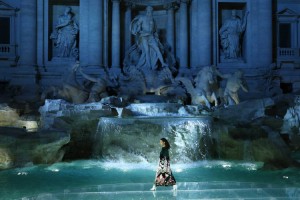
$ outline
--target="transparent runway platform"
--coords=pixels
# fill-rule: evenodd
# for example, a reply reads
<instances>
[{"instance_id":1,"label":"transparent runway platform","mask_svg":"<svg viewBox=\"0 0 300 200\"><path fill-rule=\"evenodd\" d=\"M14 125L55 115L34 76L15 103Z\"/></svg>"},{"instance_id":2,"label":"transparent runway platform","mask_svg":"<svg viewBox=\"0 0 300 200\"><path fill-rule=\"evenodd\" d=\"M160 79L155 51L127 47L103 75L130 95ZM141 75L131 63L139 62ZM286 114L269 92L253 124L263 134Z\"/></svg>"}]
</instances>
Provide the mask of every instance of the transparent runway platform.
<instances>
[{"instance_id":1,"label":"transparent runway platform","mask_svg":"<svg viewBox=\"0 0 300 200\"><path fill-rule=\"evenodd\" d=\"M194 200L198 199L241 200L255 200L259 199L270 200L296 200L300 199L300 188L294 187L280 187L280 185L275 185L259 183L243 182L178 182L178 191L173 191L171 187L157 187L157 191L150 191L152 185L148 183L107 184L82 188L78 188L70 190L65 190L60 193L45 193L30 197L23 197L22 200L101 200L133 200L138 199L142 200L147 199L160 199L164 200L173 199L187 199Z\"/></svg>"}]
</instances>

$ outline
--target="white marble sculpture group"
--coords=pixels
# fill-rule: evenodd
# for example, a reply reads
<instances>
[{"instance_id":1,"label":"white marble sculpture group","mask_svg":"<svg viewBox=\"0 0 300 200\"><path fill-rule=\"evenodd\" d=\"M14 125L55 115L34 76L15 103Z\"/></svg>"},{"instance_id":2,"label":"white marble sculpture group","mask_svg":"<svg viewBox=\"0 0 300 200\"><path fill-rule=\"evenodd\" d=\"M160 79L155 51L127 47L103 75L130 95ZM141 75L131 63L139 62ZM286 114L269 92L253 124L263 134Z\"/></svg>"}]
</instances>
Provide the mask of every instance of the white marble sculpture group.
<instances>
[{"instance_id":1,"label":"white marble sculpture group","mask_svg":"<svg viewBox=\"0 0 300 200\"><path fill-rule=\"evenodd\" d=\"M84 72L78 61L72 66L68 77L62 86L58 87L50 87L42 94L42 99L49 98L61 98L74 103L94 102L99 101L104 97L111 95L119 96L130 101L136 100L137 96L151 94L154 98L158 95L169 97L174 101L195 104L202 104L210 108L219 104L228 105L238 104L240 102L238 93L241 88L247 93L248 89L243 76L243 72L239 70L231 74L221 74L215 66L205 66L201 68L195 77L181 77L176 68L176 61L173 54L160 42L156 27L156 23L153 17L153 7L147 6L145 15L139 15L134 18L130 25L130 31L135 37L135 43L130 47L125 55L122 73L114 74L110 68L105 69L105 75L100 78L96 78ZM56 47L59 48L59 56L62 57L76 56L76 36L79 31L78 25L73 19L73 15L71 8L67 7L64 14L59 17L59 22L51 36L51 38L56 40ZM247 13L242 21L237 17L234 9L232 12L232 18L227 20L220 29L219 33L224 54L226 59L237 59L241 56L240 43L240 37L246 26ZM76 76L77 71L85 79L86 84L78 83ZM221 89L220 82L220 81L226 81L225 87Z\"/></svg>"}]
</instances>

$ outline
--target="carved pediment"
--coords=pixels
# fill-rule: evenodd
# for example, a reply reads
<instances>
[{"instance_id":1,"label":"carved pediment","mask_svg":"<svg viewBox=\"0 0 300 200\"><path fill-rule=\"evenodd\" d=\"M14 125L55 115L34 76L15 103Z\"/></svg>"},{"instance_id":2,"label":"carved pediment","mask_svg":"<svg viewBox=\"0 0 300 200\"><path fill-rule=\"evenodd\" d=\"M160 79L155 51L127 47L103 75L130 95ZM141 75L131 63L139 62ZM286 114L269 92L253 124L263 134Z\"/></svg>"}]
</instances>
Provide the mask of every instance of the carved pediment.
<instances>
[{"instance_id":1,"label":"carved pediment","mask_svg":"<svg viewBox=\"0 0 300 200\"><path fill-rule=\"evenodd\" d=\"M13 11L17 11L20 10L2 1L0 1L0 10Z\"/></svg>"},{"instance_id":2,"label":"carved pediment","mask_svg":"<svg viewBox=\"0 0 300 200\"><path fill-rule=\"evenodd\" d=\"M290 16L298 16L299 14L292 10L288 8L286 8L282 10L277 13L277 15Z\"/></svg>"}]
</instances>

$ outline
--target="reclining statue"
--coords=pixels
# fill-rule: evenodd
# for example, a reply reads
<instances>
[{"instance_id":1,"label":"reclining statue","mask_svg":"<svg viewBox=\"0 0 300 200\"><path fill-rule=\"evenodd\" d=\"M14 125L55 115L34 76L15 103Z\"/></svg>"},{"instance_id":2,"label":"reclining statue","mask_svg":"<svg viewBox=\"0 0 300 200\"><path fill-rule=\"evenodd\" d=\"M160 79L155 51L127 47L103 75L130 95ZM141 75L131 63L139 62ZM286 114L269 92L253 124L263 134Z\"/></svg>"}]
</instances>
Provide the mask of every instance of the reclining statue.
<instances>
[{"instance_id":1,"label":"reclining statue","mask_svg":"<svg viewBox=\"0 0 300 200\"><path fill-rule=\"evenodd\" d=\"M89 95L87 100L86 101L87 103L92 102L97 102L101 100L103 98L108 96L106 89L108 84L107 83L107 79L102 77L98 78L93 77L83 72L82 68L78 66L78 71L84 78L92 83L92 85L89 91Z\"/></svg>"},{"instance_id":2,"label":"reclining statue","mask_svg":"<svg viewBox=\"0 0 300 200\"><path fill-rule=\"evenodd\" d=\"M63 99L69 102L77 104L84 103L88 99L89 93L89 92L82 87L81 86L77 81L76 78L76 72L79 66L79 62L76 62L70 69L70 71L68 75L60 86L53 86L49 87L42 92L41 97L42 102L46 99Z\"/></svg>"},{"instance_id":3,"label":"reclining statue","mask_svg":"<svg viewBox=\"0 0 300 200\"><path fill-rule=\"evenodd\" d=\"M91 76L83 72L78 61L71 68L70 74L64 80L61 86L52 86L48 88L43 92L41 96L41 100L43 101L47 98L63 99L69 102L77 104L83 103L96 102L100 101L103 98L108 96L106 91L107 87L110 83L107 77L97 78ZM92 86L89 88L83 86L83 84L79 84L76 79L76 73L77 71L87 80L91 82Z\"/></svg>"}]
</instances>

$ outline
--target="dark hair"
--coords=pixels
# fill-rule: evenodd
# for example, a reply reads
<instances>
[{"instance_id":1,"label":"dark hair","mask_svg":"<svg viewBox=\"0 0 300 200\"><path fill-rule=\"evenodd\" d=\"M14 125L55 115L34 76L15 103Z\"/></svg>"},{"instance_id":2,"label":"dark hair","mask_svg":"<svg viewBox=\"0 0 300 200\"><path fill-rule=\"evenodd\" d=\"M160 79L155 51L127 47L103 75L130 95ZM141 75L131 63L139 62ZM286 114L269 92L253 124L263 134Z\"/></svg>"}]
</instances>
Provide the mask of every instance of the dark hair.
<instances>
[{"instance_id":1,"label":"dark hair","mask_svg":"<svg viewBox=\"0 0 300 200\"><path fill-rule=\"evenodd\" d=\"M170 145L167 139L165 138L163 138L159 139L165 143L165 146L168 150L170 147Z\"/></svg>"}]
</instances>

